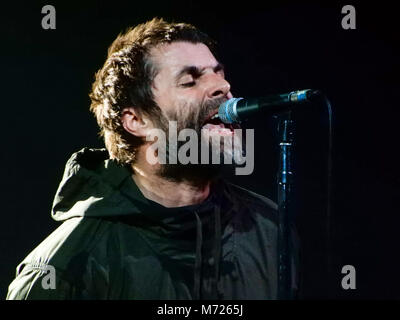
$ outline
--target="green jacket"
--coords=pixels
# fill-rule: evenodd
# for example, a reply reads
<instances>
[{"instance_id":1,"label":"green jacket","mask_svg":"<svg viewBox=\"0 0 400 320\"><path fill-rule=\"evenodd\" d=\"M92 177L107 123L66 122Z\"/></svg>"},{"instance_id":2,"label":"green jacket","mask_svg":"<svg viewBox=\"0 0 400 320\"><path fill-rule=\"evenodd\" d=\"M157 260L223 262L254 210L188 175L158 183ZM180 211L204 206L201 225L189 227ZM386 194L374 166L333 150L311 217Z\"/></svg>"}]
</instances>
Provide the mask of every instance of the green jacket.
<instances>
[{"instance_id":1,"label":"green jacket","mask_svg":"<svg viewBox=\"0 0 400 320\"><path fill-rule=\"evenodd\" d=\"M16 277L9 287L7 299L277 299L277 228L276 221L277 207L271 200L219 179L213 184L210 195L203 203L179 208L167 208L145 198L135 184L128 168L110 160L106 150L86 148L72 155L67 164L53 203L52 218L63 223L31 252L17 267Z\"/></svg>"}]
</instances>

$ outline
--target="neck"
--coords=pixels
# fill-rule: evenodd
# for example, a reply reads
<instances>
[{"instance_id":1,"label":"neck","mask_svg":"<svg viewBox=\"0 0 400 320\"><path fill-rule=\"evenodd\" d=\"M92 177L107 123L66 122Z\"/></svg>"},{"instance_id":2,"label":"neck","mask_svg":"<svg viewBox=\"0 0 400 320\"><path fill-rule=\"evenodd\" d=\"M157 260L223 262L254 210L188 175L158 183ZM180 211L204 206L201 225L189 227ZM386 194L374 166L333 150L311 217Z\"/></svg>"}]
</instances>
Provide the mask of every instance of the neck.
<instances>
[{"instance_id":1,"label":"neck","mask_svg":"<svg viewBox=\"0 0 400 320\"><path fill-rule=\"evenodd\" d=\"M158 174L159 170L153 165L151 165L138 159L132 167L133 171L132 178L144 196L148 199L158 203L166 207L179 207L198 204L206 200L210 192L211 180L199 181L182 180L178 181L173 181L163 177Z\"/></svg>"}]
</instances>

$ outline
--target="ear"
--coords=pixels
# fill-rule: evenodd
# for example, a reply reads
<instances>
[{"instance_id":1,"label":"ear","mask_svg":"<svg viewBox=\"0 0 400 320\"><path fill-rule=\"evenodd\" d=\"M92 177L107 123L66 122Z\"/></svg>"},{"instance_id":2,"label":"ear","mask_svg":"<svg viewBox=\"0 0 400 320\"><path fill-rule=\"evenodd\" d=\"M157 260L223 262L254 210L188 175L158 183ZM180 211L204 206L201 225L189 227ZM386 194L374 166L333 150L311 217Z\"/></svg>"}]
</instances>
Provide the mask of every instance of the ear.
<instances>
[{"instance_id":1,"label":"ear","mask_svg":"<svg viewBox=\"0 0 400 320\"><path fill-rule=\"evenodd\" d=\"M133 135L140 137L146 137L147 133L150 128L151 124L149 120L145 117L141 116L133 107L127 107L122 110L121 122L125 130Z\"/></svg>"}]
</instances>

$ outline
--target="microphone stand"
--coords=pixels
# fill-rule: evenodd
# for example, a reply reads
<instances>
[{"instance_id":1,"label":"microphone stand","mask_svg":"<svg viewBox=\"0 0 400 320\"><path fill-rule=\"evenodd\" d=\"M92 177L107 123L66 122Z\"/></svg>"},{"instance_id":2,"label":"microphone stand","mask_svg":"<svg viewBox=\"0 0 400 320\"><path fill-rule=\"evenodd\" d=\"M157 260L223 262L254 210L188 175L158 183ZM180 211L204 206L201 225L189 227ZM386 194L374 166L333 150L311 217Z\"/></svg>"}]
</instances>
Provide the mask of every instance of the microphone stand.
<instances>
[{"instance_id":1,"label":"microphone stand","mask_svg":"<svg viewBox=\"0 0 400 320\"><path fill-rule=\"evenodd\" d=\"M291 264L292 260L291 246L289 241L290 237L290 219L289 204L291 199L292 179L293 175L291 161L292 163L292 149L294 129L294 123L291 119L290 111L278 116L278 128L280 153L279 162L279 170L277 175L278 191L278 300L289 300L293 299L292 282L292 268Z\"/></svg>"}]
</instances>

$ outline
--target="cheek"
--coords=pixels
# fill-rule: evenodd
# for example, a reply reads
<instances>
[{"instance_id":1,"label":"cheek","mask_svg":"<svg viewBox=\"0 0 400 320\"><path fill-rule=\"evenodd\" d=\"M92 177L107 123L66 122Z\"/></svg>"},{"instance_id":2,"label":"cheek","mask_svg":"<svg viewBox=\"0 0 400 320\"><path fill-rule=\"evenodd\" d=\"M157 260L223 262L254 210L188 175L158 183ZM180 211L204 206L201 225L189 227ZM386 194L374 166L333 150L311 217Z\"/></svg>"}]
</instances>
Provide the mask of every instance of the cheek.
<instances>
[{"instance_id":1,"label":"cheek","mask_svg":"<svg viewBox=\"0 0 400 320\"><path fill-rule=\"evenodd\" d=\"M202 96L198 97L195 91L189 90L179 90L179 88L164 87L160 81L155 81L155 85L153 87L153 92L154 100L163 112L165 114L169 116L167 117L174 118L178 117L180 118L184 118L188 117L191 113L196 112L196 108L200 108L201 101L201 97Z\"/></svg>"},{"instance_id":2,"label":"cheek","mask_svg":"<svg viewBox=\"0 0 400 320\"><path fill-rule=\"evenodd\" d=\"M198 112L200 102L192 98L185 95L180 94L176 94L173 99L169 99L169 103L166 107L168 111L169 114L173 114L177 116L179 120L179 118L183 120L189 117L194 113Z\"/></svg>"},{"instance_id":3,"label":"cheek","mask_svg":"<svg viewBox=\"0 0 400 320\"><path fill-rule=\"evenodd\" d=\"M166 82L162 74L158 74L154 80L153 82L152 89L154 100L157 104L163 111L167 111L169 107L172 103L174 94L169 86L166 85Z\"/></svg>"},{"instance_id":4,"label":"cheek","mask_svg":"<svg viewBox=\"0 0 400 320\"><path fill-rule=\"evenodd\" d=\"M171 95L170 96L167 91L163 93L159 91L158 92L154 92L154 100L159 107L163 113L169 115L174 109L174 105L175 103Z\"/></svg>"},{"instance_id":5,"label":"cheek","mask_svg":"<svg viewBox=\"0 0 400 320\"><path fill-rule=\"evenodd\" d=\"M189 102L185 99L180 99L176 101L175 102L174 108L170 111L175 115L176 120L181 121L187 121L190 117L191 119L195 110L195 105Z\"/></svg>"}]
</instances>

